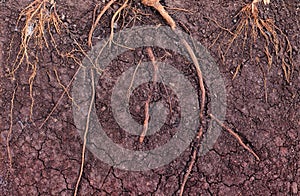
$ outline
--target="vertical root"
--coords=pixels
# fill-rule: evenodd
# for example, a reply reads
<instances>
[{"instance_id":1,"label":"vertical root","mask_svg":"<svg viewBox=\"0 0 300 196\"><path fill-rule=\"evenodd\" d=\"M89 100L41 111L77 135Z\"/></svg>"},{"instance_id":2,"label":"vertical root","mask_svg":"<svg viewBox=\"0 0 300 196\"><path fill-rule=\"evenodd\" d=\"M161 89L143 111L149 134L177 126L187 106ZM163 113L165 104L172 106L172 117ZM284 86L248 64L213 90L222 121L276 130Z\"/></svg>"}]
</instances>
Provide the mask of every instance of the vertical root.
<instances>
[{"instance_id":1,"label":"vertical root","mask_svg":"<svg viewBox=\"0 0 300 196\"><path fill-rule=\"evenodd\" d=\"M201 92L201 100L199 116L200 122L200 127L197 133L196 139L197 143L197 147L194 148L192 155L191 160L189 164L188 169L184 176L183 183L181 184L180 191L179 195L182 196L184 191L185 185L192 170L194 164L196 160L197 154L198 153L200 140L203 134L204 118L204 113L206 97L206 93L202 72L199 63L195 54L192 48L185 39L180 39L181 43L184 45L192 60L196 69L197 75L199 81L199 85ZM142 0L142 3L147 6L150 6L157 10L161 15L167 22L174 31L176 27L176 23L173 19L159 2L159 0Z\"/></svg>"},{"instance_id":2,"label":"vertical root","mask_svg":"<svg viewBox=\"0 0 300 196\"><path fill-rule=\"evenodd\" d=\"M9 165L9 166L12 171L12 158L10 146L10 141L12 133L13 129L12 131L13 125L13 117L14 105L14 101L16 93L18 86L17 84L16 87L14 89L11 100L10 115L10 125L8 134L6 139L7 153L8 153Z\"/></svg>"},{"instance_id":3,"label":"vertical root","mask_svg":"<svg viewBox=\"0 0 300 196\"><path fill-rule=\"evenodd\" d=\"M149 94L148 99L145 104L145 119L143 125L143 129L141 134L139 140L140 143L144 143L143 142L148 130L149 118L150 118L149 111L149 107L151 98Z\"/></svg>"},{"instance_id":4,"label":"vertical root","mask_svg":"<svg viewBox=\"0 0 300 196\"><path fill-rule=\"evenodd\" d=\"M31 75L30 76L28 81L29 85L29 92L31 100L30 111L30 120L34 123L32 116L33 118L33 116L34 101L33 88L34 81L37 71L37 66L35 63L32 67L32 71L33 70Z\"/></svg>"},{"instance_id":5,"label":"vertical root","mask_svg":"<svg viewBox=\"0 0 300 196\"><path fill-rule=\"evenodd\" d=\"M112 5L112 4L116 2L116 0L110 0L106 5L101 11L98 15L96 19L93 23L88 36L88 46L91 47L92 45L92 38L93 32L94 32L97 25L102 17L105 13Z\"/></svg>"},{"instance_id":6,"label":"vertical root","mask_svg":"<svg viewBox=\"0 0 300 196\"><path fill-rule=\"evenodd\" d=\"M198 82L201 92L201 100L199 116L200 118L200 122L203 123L204 117L204 113L206 97L206 93L203 76L202 73L199 63L195 54L193 50L189 44L188 44L186 40L182 39L181 40L181 41L187 50L193 62L196 69L197 74L199 82L199 84ZM201 134L198 133L197 139L198 138L199 138Z\"/></svg>"},{"instance_id":7,"label":"vertical root","mask_svg":"<svg viewBox=\"0 0 300 196\"><path fill-rule=\"evenodd\" d=\"M184 177L183 181L180 188L179 196L182 196L184 192L184 190L186 183L188 180L189 175L190 175L196 160L197 155L198 151L197 148L194 148L192 154L190 163L188 167L188 169L185 174Z\"/></svg>"},{"instance_id":8,"label":"vertical root","mask_svg":"<svg viewBox=\"0 0 300 196\"><path fill-rule=\"evenodd\" d=\"M111 41L113 41L114 29L114 25L116 21L117 16L119 16L119 15L123 9L125 9L127 7L128 3L129 0L125 0L125 1L122 5L114 14L111 20L111 31L109 39Z\"/></svg>"},{"instance_id":9,"label":"vertical root","mask_svg":"<svg viewBox=\"0 0 300 196\"><path fill-rule=\"evenodd\" d=\"M91 99L88 112L86 121L86 125L84 134L83 139L82 153L81 160L81 164L79 173L77 181L75 186L74 195L75 196L77 195L79 187L81 181L84 168L85 158L86 149L87 139L88 131L89 129L90 117L92 110L94 102L95 94L94 72L94 70L92 69L90 69L91 73L92 91Z\"/></svg>"},{"instance_id":10,"label":"vertical root","mask_svg":"<svg viewBox=\"0 0 300 196\"><path fill-rule=\"evenodd\" d=\"M129 101L131 88L132 88L135 78L137 72L140 65L141 65L142 59L143 58L141 58L138 63L134 71L130 84L127 91L127 98L129 103Z\"/></svg>"},{"instance_id":11,"label":"vertical root","mask_svg":"<svg viewBox=\"0 0 300 196\"><path fill-rule=\"evenodd\" d=\"M150 93L149 94L147 101L146 99L145 108L145 119L143 125L143 130L140 136L139 141L141 143L143 143L145 137L148 130L149 119L150 117L149 112L149 108L152 95L153 92L157 81L158 65L155 59L155 57L151 48L149 46L147 49L147 53L152 63L154 68L153 79L153 85Z\"/></svg>"},{"instance_id":12,"label":"vertical root","mask_svg":"<svg viewBox=\"0 0 300 196\"><path fill-rule=\"evenodd\" d=\"M191 172L197 156L199 149L200 143L200 139L202 138L205 120L204 117L204 113L206 98L206 93L202 72L199 63L195 54L191 47L187 42L186 40L182 39L181 40L181 41L187 50L193 62L196 69L197 74L199 82L199 86L201 91L201 100L199 116L200 122L200 127L197 134L196 138L196 142L197 146L193 149L193 154L192 152L191 160L189 164L187 172L185 173L183 181L180 188L180 192L179 195L181 196L183 195L185 186Z\"/></svg>"}]
</instances>

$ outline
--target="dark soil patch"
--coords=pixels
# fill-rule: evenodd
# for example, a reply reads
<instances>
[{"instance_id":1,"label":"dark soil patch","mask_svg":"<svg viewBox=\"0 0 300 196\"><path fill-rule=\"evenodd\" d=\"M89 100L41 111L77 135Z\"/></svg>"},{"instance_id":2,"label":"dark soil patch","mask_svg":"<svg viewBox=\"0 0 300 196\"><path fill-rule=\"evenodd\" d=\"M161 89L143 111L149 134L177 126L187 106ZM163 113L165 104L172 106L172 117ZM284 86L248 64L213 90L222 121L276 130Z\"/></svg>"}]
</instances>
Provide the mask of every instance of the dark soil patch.
<instances>
[{"instance_id":1,"label":"dark soil patch","mask_svg":"<svg viewBox=\"0 0 300 196\"><path fill-rule=\"evenodd\" d=\"M299 33L300 3L296 0L289 1L272 1L269 6L261 7L264 17L273 17L276 23L288 36L293 47L293 56L296 67L290 85L285 81L280 65L275 64L267 75L268 103L265 102L263 76L261 71L249 58L249 54L240 55L241 40L235 44L229 52L225 64L219 61L218 47L210 47L210 52L218 64L226 83L228 105L226 119L226 123L248 141L262 161L256 161L254 157L242 148L233 137L223 131L214 146L207 154L198 158L186 186L185 195L298 195L300 187L300 76L299 68L300 58L300 37ZM40 62L38 66L39 73L34 84L35 107L33 116L34 124L28 120L31 101L29 96L28 75L25 68L18 71L16 76L18 85L15 103L11 144L13 159L13 173L9 174L6 146L6 138L9 128L9 120L10 102L14 87L11 81L6 77L7 69L12 62L6 62L10 40L13 34L20 35L15 28L18 12L31 1L9 1L0 2L0 70L1 74L0 125L1 136L0 155L0 195L72 195L80 167L82 142L73 121L71 100L65 96L59 106L42 129L38 128L57 102L63 90L56 80L53 68L56 67L62 83L67 86L78 67L73 61L59 58L53 48L43 50L39 54ZM191 145L182 155L164 167L145 172L132 172L115 169L97 159L92 153L87 152L86 162L79 192L82 195L168 195L177 194L185 173L193 146ZM168 114L167 122L161 131L146 139L145 145L138 144L138 137L129 135L122 131L112 117L107 98L114 83L115 78L143 56L147 61L147 57L141 49L130 53L121 55L111 67L111 73L115 74L110 82L105 78L100 78L97 93L96 109L101 121L107 128L118 130L109 134L114 141L129 149L151 149L166 142L174 134L180 112L176 97L170 89L167 94L172 97L172 112ZM204 17L214 18L226 27L230 27L235 23L232 18L244 4L242 0L234 1L167 1L164 5L191 10L194 14L169 10L176 22L183 24L194 38L206 47L210 46L220 30ZM74 46L73 38L85 45L91 24L94 7L98 1L71 1L58 1L58 14L66 16L63 21L69 30L58 37L61 50L68 51ZM145 94L150 87L146 85L136 90L130 98L130 110L137 122L142 123L144 117L143 106L146 99ZM138 15L138 19L129 25L165 24L163 20L156 12L139 4L134 5L148 16ZM193 84L197 84L196 75L191 65L184 64L184 59L177 57L173 59L164 58L185 74ZM96 38L109 35L109 22L114 10L109 10L94 34ZM156 90L152 102L160 100L167 106L169 102L165 89L160 86ZM242 60L245 64L236 80L231 80L237 63ZM154 51L158 58L164 56L164 52L156 48ZM265 65L267 60L262 53L257 52L262 61ZM129 11L126 21L130 21L135 15ZM16 55L18 44L14 43L12 55ZM102 94L103 89L106 93Z\"/></svg>"}]
</instances>

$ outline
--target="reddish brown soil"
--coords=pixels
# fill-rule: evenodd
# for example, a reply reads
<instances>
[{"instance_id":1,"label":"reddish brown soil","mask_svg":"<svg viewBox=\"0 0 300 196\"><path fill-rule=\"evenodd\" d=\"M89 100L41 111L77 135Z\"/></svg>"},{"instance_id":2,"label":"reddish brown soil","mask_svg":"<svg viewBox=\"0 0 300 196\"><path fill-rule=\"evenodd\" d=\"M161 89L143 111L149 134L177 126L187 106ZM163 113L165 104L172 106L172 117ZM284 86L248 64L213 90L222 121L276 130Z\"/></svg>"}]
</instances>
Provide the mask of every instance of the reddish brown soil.
<instances>
[{"instance_id":1,"label":"reddish brown soil","mask_svg":"<svg viewBox=\"0 0 300 196\"><path fill-rule=\"evenodd\" d=\"M242 56L240 50L241 40L232 47L224 65L219 59L217 44L209 50L216 60L226 83L228 105L226 119L226 123L243 137L260 157L261 161L256 161L254 157L242 148L233 137L226 132L222 132L214 146L207 154L198 158L186 185L185 195L300 195L300 75L299 71L300 55L300 21L300 4L298 0L287 1L271 1L270 5L260 9L264 17L273 17L276 23L288 36L292 44L295 69L290 84L284 80L280 64L275 64L267 75L268 102L265 103L262 71L250 60L247 52ZM0 69L1 73L0 126L1 135L0 156L0 195L72 195L80 168L82 143L73 121L71 101L65 96L59 106L42 129L38 128L56 103L63 91L56 80L53 68L56 67L62 83L67 86L78 67L72 60L58 58L53 48L39 51L38 74L34 83L35 104L33 118L34 123L29 120L30 104L27 67L18 70L16 83L18 84L13 115L13 131L10 144L13 158L13 172L9 172L9 165L6 147L6 139L10 123L9 118L10 102L14 87L10 79L6 77L8 67L12 64L12 59L7 62L9 45L12 35L19 36L20 32L15 27L18 14L30 1L0 1ZM88 150L82 179L79 191L80 195L177 195L189 162L192 146L179 157L166 166L146 172L134 172L115 169L97 159ZM214 18L226 27L232 27L234 23L233 17L244 4L243 0L231 1L222 0L218 1L178 1L165 0L165 6L189 9L193 14L179 11L169 10L176 22L184 24L194 38L206 47L210 46L220 30L205 17ZM73 38L77 39L82 44L86 44L87 37L91 24L94 7L97 1L68 1L58 1L57 8L60 15L65 14L64 23L69 30L68 34L65 30L58 38L61 51L69 51L74 45ZM174 110L166 126L167 133L161 130L161 138L155 135L146 139L144 147L137 146L138 137L129 136L121 132L110 134L113 140L127 148L138 149L150 149L167 141L172 135L176 126L170 119L177 118L176 99L175 94L173 100ZM111 111L102 109L105 104L105 95L101 96L100 90L111 88L112 83L107 83L97 88L97 112L105 126L119 130L111 115ZM154 11L139 4L133 5L149 16L138 15L135 25L154 24L165 24L162 18ZM143 103L147 99L141 90L137 90L131 98L131 113L138 122L143 122ZM137 61L144 55L142 50L133 53L121 55L114 69L122 72L121 67ZM109 10L102 20L94 35L102 37L109 35L109 21L114 10ZM186 69L179 58L174 61L182 72L188 75L190 79L196 81L196 76L191 66ZM241 60L245 62L239 75L235 80L231 80L236 64ZM165 91L157 89L157 96L153 99L162 99L167 104ZM16 55L18 38L15 39L11 55ZM261 57L261 62L265 64L266 60L262 52L257 51L257 56ZM134 15L130 9L126 21L130 21ZM163 51L155 50L155 55L163 56ZM151 143L152 138L159 142ZM258 45L262 44L258 39Z\"/></svg>"}]
</instances>

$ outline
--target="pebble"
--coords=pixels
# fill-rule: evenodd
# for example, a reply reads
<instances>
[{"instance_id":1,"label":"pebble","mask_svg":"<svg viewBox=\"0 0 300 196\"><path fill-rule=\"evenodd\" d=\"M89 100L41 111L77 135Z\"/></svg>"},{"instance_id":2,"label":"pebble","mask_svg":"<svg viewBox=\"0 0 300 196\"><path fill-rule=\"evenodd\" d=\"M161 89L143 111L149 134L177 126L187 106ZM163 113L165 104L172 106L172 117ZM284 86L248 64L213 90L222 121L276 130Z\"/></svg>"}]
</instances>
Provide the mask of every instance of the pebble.
<instances>
[{"instance_id":1,"label":"pebble","mask_svg":"<svg viewBox=\"0 0 300 196\"><path fill-rule=\"evenodd\" d=\"M106 106L103 106L101 109L102 112L106 110L107 109Z\"/></svg>"},{"instance_id":2,"label":"pebble","mask_svg":"<svg viewBox=\"0 0 300 196\"><path fill-rule=\"evenodd\" d=\"M64 22L65 18L66 18L64 13L62 13L61 16L61 20L63 20Z\"/></svg>"},{"instance_id":3,"label":"pebble","mask_svg":"<svg viewBox=\"0 0 300 196\"><path fill-rule=\"evenodd\" d=\"M118 25L116 21L113 25L113 28L116 29L118 28Z\"/></svg>"}]
</instances>

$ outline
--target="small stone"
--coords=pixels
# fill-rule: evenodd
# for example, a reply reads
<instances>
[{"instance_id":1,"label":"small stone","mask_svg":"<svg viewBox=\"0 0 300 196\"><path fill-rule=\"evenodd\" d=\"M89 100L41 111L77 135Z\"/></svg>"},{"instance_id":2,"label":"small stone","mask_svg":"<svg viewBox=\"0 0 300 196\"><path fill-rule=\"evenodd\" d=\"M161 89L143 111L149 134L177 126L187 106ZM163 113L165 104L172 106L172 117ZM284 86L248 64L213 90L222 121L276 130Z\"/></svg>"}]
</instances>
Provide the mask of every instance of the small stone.
<instances>
[{"instance_id":1,"label":"small stone","mask_svg":"<svg viewBox=\"0 0 300 196\"><path fill-rule=\"evenodd\" d=\"M62 13L61 16L61 20L65 20L65 18L66 18L64 13Z\"/></svg>"},{"instance_id":2,"label":"small stone","mask_svg":"<svg viewBox=\"0 0 300 196\"><path fill-rule=\"evenodd\" d=\"M101 108L101 112L105 111L107 109L106 106L104 106Z\"/></svg>"},{"instance_id":3,"label":"small stone","mask_svg":"<svg viewBox=\"0 0 300 196\"><path fill-rule=\"evenodd\" d=\"M118 25L116 21L113 25L113 28L116 29L118 28Z\"/></svg>"}]
</instances>

